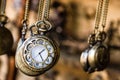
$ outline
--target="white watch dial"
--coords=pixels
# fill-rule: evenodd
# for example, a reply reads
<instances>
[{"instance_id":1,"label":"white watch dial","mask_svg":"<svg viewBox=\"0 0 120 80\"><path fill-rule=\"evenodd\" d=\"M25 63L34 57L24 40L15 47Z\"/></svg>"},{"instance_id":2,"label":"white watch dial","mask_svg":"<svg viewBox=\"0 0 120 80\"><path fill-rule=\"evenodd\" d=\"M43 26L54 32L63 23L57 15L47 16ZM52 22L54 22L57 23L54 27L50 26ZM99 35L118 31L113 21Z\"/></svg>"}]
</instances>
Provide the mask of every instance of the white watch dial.
<instances>
[{"instance_id":1,"label":"white watch dial","mask_svg":"<svg viewBox=\"0 0 120 80\"><path fill-rule=\"evenodd\" d=\"M53 59L55 55L54 52L54 48L52 44L47 40L42 38L38 38L40 39L32 40L27 44L27 45L25 49L25 55L24 53L25 59L26 61L29 66L37 69L45 68L53 62Z\"/></svg>"},{"instance_id":2,"label":"white watch dial","mask_svg":"<svg viewBox=\"0 0 120 80\"><path fill-rule=\"evenodd\" d=\"M46 49L47 48L42 45L37 45L39 46L36 46L32 49L31 54L32 59L36 61L34 62L43 62L47 59L48 55L48 50Z\"/></svg>"}]
</instances>

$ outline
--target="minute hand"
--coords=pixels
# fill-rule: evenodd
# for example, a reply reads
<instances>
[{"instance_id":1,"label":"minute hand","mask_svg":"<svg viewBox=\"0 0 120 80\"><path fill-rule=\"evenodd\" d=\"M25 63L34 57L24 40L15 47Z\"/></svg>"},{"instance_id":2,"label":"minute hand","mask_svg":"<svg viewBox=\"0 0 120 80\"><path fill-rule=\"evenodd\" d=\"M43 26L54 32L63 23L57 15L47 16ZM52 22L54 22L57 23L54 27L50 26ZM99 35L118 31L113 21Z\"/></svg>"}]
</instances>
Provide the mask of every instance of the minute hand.
<instances>
[{"instance_id":1,"label":"minute hand","mask_svg":"<svg viewBox=\"0 0 120 80\"><path fill-rule=\"evenodd\" d=\"M40 53L39 51L40 58L41 56L42 62L44 60L41 55L42 52L46 50L44 48Z\"/></svg>"},{"instance_id":2,"label":"minute hand","mask_svg":"<svg viewBox=\"0 0 120 80\"><path fill-rule=\"evenodd\" d=\"M35 58L42 53L45 49L42 50L42 51L38 53L38 55L33 58Z\"/></svg>"},{"instance_id":3,"label":"minute hand","mask_svg":"<svg viewBox=\"0 0 120 80\"><path fill-rule=\"evenodd\" d=\"M39 55L44 51L46 50L44 48L40 53L39 51Z\"/></svg>"}]
</instances>

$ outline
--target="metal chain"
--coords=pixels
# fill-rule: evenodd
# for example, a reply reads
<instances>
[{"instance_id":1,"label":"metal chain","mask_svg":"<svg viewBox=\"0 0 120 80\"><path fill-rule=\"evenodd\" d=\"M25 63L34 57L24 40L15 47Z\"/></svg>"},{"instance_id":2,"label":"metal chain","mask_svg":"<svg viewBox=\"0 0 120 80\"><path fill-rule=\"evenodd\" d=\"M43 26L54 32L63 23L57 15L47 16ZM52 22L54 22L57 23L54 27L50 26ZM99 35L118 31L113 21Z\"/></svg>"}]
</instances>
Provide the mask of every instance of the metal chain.
<instances>
[{"instance_id":1,"label":"metal chain","mask_svg":"<svg viewBox=\"0 0 120 80\"><path fill-rule=\"evenodd\" d=\"M99 0L98 7L96 11L96 15L95 20L96 18L95 23L95 31L93 32L98 32L98 31L102 25L102 30L103 32L106 25L106 22L108 10L109 0Z\"/></svg>"},{"instance_id":2,"label":"metal chain","mask_svg":"<svg viewBox=\"0 0 120 80\"><path fill-rule=\"evenodd\" d=\"M43 13L44 1L45 0L39 0L39 4L38 11L38 21L41 20L45 19L44 18Z\"/></svg>"},{"instance_id":3,"label":"metal chain","mask_svg":"<svg viewBox=\"0 0 120 80\"><path fill-rule=\"evenodd\" d=\"M0 14L5 14L6 2L6 0L1 0L0 3L1 1L0 6Z\"/></svg>"},{"instance_id":4,"label":"metal chain","mask_svg":"<svg viewBox=\"0 0 120 80\"><path fill-rule=\"evenodd\" d=\"M29 3L30 5L30 0L26 0L25 9L24 17L23 22L22 35L22 41L26 40L25 39L25 37L27 30L27 28L28 24L27 24L29 12L29 5L30 7Z\"/></svg>"},{"instance_id":5,"label":"metal chain","mask_svg":"<svg viewBox=\"0 0 120 80\"><path fill-rule=\"evenodd\" d=\"M97 32L100 25L101 16L102 12L103 4L103 0L99 0L99 1L96 12L95 21L95 28L94 32L96 33Z\"/></svg>"},{"instance_id":6,"label":"metal chain","mask_svg":"<svg viewBox=\"0 0 120 80\"><path fill-rule=\"evenodd\" d=\"M104 30L106 23L108 8L109 0L99 0L98 6L96 12L95 20L95 24L94 33L90 35L90 37L88 39L88 43L94 45L92 44L96 43L96 41L104 41L106 37L106 32L105 34ZM100 31L101 25L102 27L102 31Z\"/></svg>"},{"instance_id":7,"label":"metal chain","mask_svg":"<svg viewBox=\"0 0 120 80\"><path fill-rule=\"evenodd\" d=\"M28 13L29 9L30 0L26 0L25 10L24 17L24 21L27 21L28 19L29 11Z\"/></svg>"},{"instance_id":8,"label":"metal chain","mask_svg":"<svg viewBox=\"0 0 120 80\"><path fill-rule=\"evenodd\" d=\"M50 5L50 0L40 0L39 2L38 15L38 21L41 20L48 19L49 17Z\"/></svg>"},{"instance_id":9,"label":"metal chain","mask_svg":"<svg viewBox=\"0 0 120 80\"><path fill-rule=\"evenodd\" d=\"M102 16L101 20L102 18L102 29L104 32L105 25L106 27L106 22L108 10L109 2L111 0L104 0L103 7Z\"/></svg>"},{"instance_id":10,"label":"metal chain","mask_svg":"<svg viewBox=\"0 0 120 80\"><path fill-rule=\"evenodd\" d=\"M43 6L45 6L43 10L45 11L43 11L44 13L44 17L46 20L49 19L50 6L50 4L51 0L45 0L45 5Z\"/></svg>"},{"instance_id":11,"label":"metal chain","mask_svg":"<svg viewBox=\"0 0 120 80\"><path fill-rule=\"evenodd\" d=\"M39 2L38 15L38 21L36 23L37 29L38 27L38 32L42 33L43 32L49 31L52 27L51 22L50 24L49 19L50 5L50 0L40 0Z\"/></svg>"}]
</instances>

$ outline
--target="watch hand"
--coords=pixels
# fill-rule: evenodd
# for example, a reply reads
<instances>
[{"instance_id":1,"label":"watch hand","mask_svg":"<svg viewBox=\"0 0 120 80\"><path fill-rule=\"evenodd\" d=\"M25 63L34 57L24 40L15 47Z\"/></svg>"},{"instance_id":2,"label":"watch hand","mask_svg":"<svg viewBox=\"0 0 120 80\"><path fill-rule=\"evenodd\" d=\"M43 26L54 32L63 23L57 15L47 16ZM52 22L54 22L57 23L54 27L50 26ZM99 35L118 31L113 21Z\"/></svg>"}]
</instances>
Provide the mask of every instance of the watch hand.
<instances>
[{"instance_id":1,"label":"watch hand","mask_svg":"<svg viewBox=\"0 0 120 80\"><path fill-rule=\"evenodd\" d=\"M34 57L35 58L39 55L44 51L46 50L44 48L42 51L38 53L39 54Z\"/></svg>"},{"instance_id":2,"label":"watch hand","mask_svg":"<svg viewBox=\"0 0 120 80\"><path fill-rule=\"evenodd\" d=\"M43 62L44 60L41 55L40 56L42 60Z\"/></svg>"},{"instance_id":3,"label":"watch hand","mask_svg":"<svg viewBox=\"0 0 120 80\"><path fill-rule=\"evenodd\" d=\"M44 61L44 60L41 55L42 52L46 50L44 48L40 53L39 51L40 58L41 56L42 61Z\"/></svg>"},{"instance_id":4,"label":"watch hand","mask_svg":"<svg viewBox=\"0 0 120 80\"><path fill-rule=\"evenodd\" d=\"M46 50L44 49L40 52L38 53L40 54L44 51Z\"/></svg>"}]
</instances>

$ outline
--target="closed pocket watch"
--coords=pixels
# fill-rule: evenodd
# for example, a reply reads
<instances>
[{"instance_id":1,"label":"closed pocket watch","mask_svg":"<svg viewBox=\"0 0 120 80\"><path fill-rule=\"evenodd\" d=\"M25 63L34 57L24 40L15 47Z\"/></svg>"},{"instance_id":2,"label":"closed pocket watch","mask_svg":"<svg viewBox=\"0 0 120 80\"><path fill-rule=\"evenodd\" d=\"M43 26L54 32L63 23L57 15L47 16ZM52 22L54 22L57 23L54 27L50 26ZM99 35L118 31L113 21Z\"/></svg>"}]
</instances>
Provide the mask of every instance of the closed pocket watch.
<instances>
[{"instance_id":1,"label":"closed pocket watch","mask_svg":"<svg viewBox=\"0 0 120 80\"><path fill-rule=\"evenodd\" d=\"M5 29L5 25L6 23L8 18L4 15L0 15L0 55L1 55L5 54L11 51L13 43L13 38L11 33L6 27Z\"/></svg>"},{"instance_id":2,"label":"closed pocket watch","mask_svg":"<svg viewBox=\"0 0 120 80\"><path fill-rule=\"evenodd\" d=\"M43 34L33 34L32 29L34 27L36 27L36 25L34 25L30 27L31 33L32 34L31 37L30 37L23 42L22 46L19 46L21 47L17 50L16 55L16 66L24 73L31 76L34 76L42 74L51 68L55 65L59 58L60 53L57 45L54 41L50 39L46 36ZM41 22L38 24L42 24Z\"/></svg>"},{"instance_id":3,"label":"closed pocket watch","mask_svg":"<svg viewBox=\"0 0 120 80\"><path fill-rule=\"evenodd\" d=\"M88 62L88 57L89 49L87 49L83 52L82 53L80 57L80 61L81 65L85 72L87 72L88 71L90 66Z\"/></svg>"},{"instance_id":4,"label":"closed pocket watch","mask_svg":"<svg viewBox=\"0 0 120 80\"><path fill-rule=\"evenodd\" d=\"M105 41L106 36L105 32L99 32L97 36L98 37L96 37L98 42L90 49L88 59L89 63L91 67L98 71L102 70L106 68L109 62L109 59L110 55L109 55L107 46L104 44L103 43L104 39Z\"/></svg>"},{"instance_id":5,"label":"closed pocket watch","mask_svg":"<svg viewBox=\"0 0 120 80\"><path fill-rule=\"evenodd\" d=\"M80 60L81 65L84 71L89 73L94 72L94 70L90 65L88 60L89 52L95 43L96 43L95 38L95 34L91 34L88 39L88 43L90 44L89 48L88 48L84 51L81 53Z\"/></svg>"}]
</instances>

